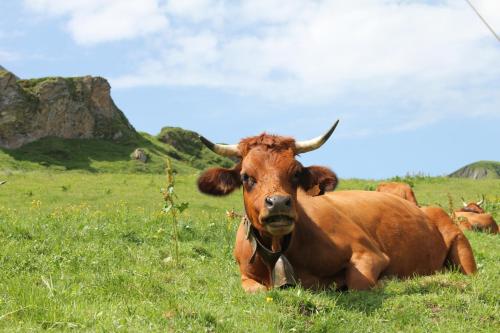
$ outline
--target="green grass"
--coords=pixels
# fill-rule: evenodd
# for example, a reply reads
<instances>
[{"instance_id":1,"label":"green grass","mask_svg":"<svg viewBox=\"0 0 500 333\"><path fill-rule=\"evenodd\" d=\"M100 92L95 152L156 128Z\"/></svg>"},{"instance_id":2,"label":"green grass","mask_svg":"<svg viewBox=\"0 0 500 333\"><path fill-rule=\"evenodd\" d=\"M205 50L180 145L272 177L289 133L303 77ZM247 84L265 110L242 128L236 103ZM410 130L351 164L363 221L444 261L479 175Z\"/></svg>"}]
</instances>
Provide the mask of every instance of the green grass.
<instances>
[{"instance_id":1,"label":"green grass","mask_svg":"<svg viewBox=\"0 0 500 333\"><path fill-rule=\"evenodd\" d=\"M229 166L233 164L229 159L221 157L202 147L196 156L186 153L160 141L156 138L146 133L139 133L134 137L116 141L96 139L75 139L45 138L25 145L17 149L10 149L0 148L0 170L13 172L20 171L53 171L76 170L89 171L95 173L162 173L165 168L165 159L171 157L174 169L178 172L185 173L191 172L196 169L202 169L212 166L224 165ZM131 160L130 155L137 148L143 148L150 158L147 163ZM185 131L178 128L179 132Z\"/></svg>"},{"instance_id":2,"label":"green grass","mask_svg":"<svg viewBox=\"0 0 500 333\"><path fill-rule=\"evenodd\" d=\"M404 281L392 279L384 280L384 286L368 292L312 292L297 288L277 290L255 295L246 295L240 287L239 272L232 255L235 232L238 221L226 219L225 209L242 210L240 194L236 193L226 198L212 198L198 194L195 184L197 170L185 166L177 177L176 191L182 201L190 201L189 209L180 217L180 265L174 264L170 222L160 213L163 203L159 189L164 186L164 176L159 174L121 174L74 171L60 172L0 172L0 179L9 181L0 187L0 331L74 331L105 332L109 331L142 332L147 331L212 332L500 332L499 309L500 269L498 236L476 233L467 233L474 249L479 268L478 276L467 277L453 271ZM414 179L414 189L420 202L448 205L447 193L451 194L458 207L461 196L476 198L484 193L496 220L500 221L500 180L477 181L445 178ZM375 187L375 181L343 180L339 189Z\"/></svg>"}]
</instances>

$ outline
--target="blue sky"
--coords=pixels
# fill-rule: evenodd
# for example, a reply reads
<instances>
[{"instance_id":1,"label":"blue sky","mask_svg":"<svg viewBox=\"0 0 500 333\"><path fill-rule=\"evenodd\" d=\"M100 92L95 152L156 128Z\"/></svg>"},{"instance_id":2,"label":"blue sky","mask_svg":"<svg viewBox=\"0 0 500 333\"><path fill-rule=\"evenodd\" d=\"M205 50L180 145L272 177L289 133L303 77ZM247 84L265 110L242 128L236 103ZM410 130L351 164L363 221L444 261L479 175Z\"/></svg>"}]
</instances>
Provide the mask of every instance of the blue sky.
<instances>
[{"instance_id":1,"label":"blue sky","mask_svg":"<svg viewBox=\"0 0 500 333\"><path fill-rule=\"evenodd\" d=\"M307 139L321 134L339 117L341 122L330 142L319 150L300 157L304 164L330 165L341 177L382 178L419 172L432 175L446 174L465 164L478 160L500 160L500 45L464 1L371 0L345 1L255 0L249 1L199 0L16 0L0 1L0 64L22 77L100 75L110 80L114 100L138 130L156 134L162 126L179 126L200 132L214 141L233 143L244 137L265 131ZM496 31L500 32L500 0L471 0Z\"/></svg>"}]
</instances>

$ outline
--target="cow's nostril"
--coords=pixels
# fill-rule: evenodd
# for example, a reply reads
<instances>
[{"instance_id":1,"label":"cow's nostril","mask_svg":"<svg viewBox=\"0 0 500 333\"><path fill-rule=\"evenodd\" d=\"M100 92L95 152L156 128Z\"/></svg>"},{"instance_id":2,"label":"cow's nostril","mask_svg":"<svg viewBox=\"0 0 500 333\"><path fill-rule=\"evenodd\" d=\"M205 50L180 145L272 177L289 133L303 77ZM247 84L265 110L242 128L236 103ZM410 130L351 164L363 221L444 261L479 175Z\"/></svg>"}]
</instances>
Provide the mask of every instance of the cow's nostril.
<instances>
[{"instance_id":1,"label":"cow's nostril","mask_svg":"<svg viewBox=\"0 0 500 333\"><path fill-rule=\"evenodd\" d=\"M290 196L286 195L274 195L265 198L265 204L266 208L270 211L280 212L287 211L292 207L292 199Z\"/></svg>"}]
</instances>

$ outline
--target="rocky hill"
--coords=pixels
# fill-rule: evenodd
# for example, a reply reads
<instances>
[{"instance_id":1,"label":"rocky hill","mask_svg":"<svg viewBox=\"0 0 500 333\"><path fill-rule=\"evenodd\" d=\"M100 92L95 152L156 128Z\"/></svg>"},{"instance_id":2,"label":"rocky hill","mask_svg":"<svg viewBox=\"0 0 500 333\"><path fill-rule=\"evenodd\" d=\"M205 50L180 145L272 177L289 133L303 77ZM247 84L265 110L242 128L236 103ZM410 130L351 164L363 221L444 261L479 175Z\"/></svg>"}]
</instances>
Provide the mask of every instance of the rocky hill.
<instances>
[{"instance_id":1,"label":"rocky hill","mask_svg":"<svg viewBox=\"0 0 500 333\"><path fill-rule=\"evenodd\" d=\"M25 80L21 80L12 73L2 68L0 72L0 147L9 148L18 148L30 142L47 137L54 137L68 139L101 139L116 140L130 138L138 135L125 116L115 105L110 95L110 85L104 78L87 76L71 78L53 77Z\"/></svg>"},{"instance_id":2,"label":"rocky hill","mask_svg":"<svg viewBox=\"0 0 500 333\"><path fill-rule=\"evenodd\" d=\"M180 172L192 172L212 166L230 166L235 163L227 158L216 155L201 144L197 133L179 128L165 127L158 136L136 132L125 116L114 103L110 95L110 86L104 78L87 76L74 78L51 77L38 79L22 80L0 66L0 171L49 169L56 170L85 170L93 172L148 172L159 173L164 172L166 158L171 158L175 169Z\"/></svg>"},{"instance_id":3,"label":"rocky hill","mask_svg":"<svg viewBox=\"0 0 500 333\"><path fill-rule=\"evenodd\" d=\"M465 166L450 174L449 177L465 178L480 179L484 178L489 179L500 179L500 162L492 161L477 161L479 162L472 163Z\"/></svg>"}]
</instances>

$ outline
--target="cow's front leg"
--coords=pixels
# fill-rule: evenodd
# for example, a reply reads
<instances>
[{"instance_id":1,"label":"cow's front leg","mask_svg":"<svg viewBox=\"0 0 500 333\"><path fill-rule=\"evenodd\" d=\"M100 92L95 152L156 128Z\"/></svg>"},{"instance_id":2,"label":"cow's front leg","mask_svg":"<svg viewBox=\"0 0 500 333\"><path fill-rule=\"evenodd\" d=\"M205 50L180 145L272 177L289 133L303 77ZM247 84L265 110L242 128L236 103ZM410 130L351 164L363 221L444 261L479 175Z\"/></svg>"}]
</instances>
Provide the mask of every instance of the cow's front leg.
<instances>
[{"instance_id":1,"label":"cow's front leg","mask_svg":"<svg viewBox=\"0 0 500 333\"><path fill-rule=\"evenodd\" d=\"M246 276L242 275L241 279L241 283L244 290L248 293L255 293L260 292L267 291L267 287L262 284Z\"/></svg>"},{"instance_id":2,"label":"cow's front leg","mask_svg":"<svg viewBox=\"0 0 500 333\"><path fill-rule=\"evenodd\" d=\"M386 255L382 253L365 252L361 254L354 253L351 258L349 266L346 271L346 282L348 289L361 290L367 290L374 287L377 283L380 274L388 265L390 260Z\"/></svg>"}]
</instances>

